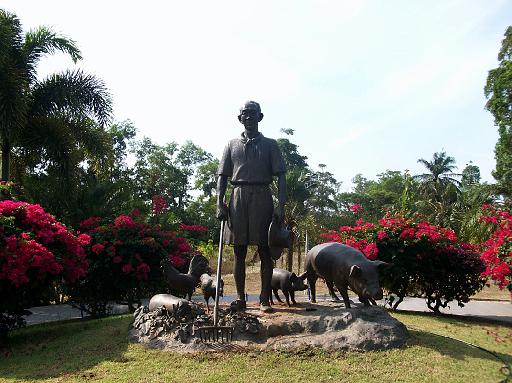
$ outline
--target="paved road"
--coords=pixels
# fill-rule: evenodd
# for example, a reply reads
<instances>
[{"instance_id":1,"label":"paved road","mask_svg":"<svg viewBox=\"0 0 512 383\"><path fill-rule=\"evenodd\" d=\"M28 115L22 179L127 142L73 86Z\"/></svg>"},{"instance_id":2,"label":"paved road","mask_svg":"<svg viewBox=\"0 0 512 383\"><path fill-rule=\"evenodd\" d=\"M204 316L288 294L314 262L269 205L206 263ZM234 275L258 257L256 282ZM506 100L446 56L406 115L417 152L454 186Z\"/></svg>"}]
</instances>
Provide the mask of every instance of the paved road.
<instances>
[{"instance_id":1,"label":"paved road","mask_svg":"<svg viewBox=\"0 0 512 383\"><path fill-rule=\"evenodd\" d=\"M452 302L449 308L441 309L443 313L467 317L481 318L494 320L506 323L512 325L512 305L510 302L492 301L471 301L462 308L457 306L456 302ZM49 306L35 307L29 309L33 314L25 317L28 325L54 321L74 319L83 317L81 311L68 305L53 305ZM423 298L405 298L399 307L399 311L430 312ZM123 313L128 312L127 305L113 305L113 313ZM226 296L221 302L227 303L233 300L233 297ZM254 301L258 299L257 295L249 295L247 300ZM308 297L299 295L296 299L299 301L306 301ZM325 294L317 299L320 301L328 299ZM195 296L192 299L200 301L203 297ZM147 301L142 304L147 304Z\"/></svg>"}]
</instances>

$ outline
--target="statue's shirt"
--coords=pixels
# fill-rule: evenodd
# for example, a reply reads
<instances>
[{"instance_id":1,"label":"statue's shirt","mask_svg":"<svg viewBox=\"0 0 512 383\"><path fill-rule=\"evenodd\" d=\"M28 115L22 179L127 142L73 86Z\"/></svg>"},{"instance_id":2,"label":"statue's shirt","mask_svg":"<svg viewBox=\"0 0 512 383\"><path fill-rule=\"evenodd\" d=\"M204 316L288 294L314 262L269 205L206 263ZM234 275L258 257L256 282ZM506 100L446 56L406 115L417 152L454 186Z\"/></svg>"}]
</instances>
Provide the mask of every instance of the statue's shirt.
<instances>
[{"instance_id":1,"label":"statue's shirt","mask_svg":"<svg viewBox=\"0 0 512 383\"><path fill-rule=\"evenodd\" d=\"M271 183L273 176L281 174L285 172L285 166L283 157L276 141L265 137L260 132L255 138L249 139L242 133L241 137L230 140L224 150L222 158L219 165L218 174L231 177L231 184L256 184L267 185Z\"/></svg>"}]
</instances>

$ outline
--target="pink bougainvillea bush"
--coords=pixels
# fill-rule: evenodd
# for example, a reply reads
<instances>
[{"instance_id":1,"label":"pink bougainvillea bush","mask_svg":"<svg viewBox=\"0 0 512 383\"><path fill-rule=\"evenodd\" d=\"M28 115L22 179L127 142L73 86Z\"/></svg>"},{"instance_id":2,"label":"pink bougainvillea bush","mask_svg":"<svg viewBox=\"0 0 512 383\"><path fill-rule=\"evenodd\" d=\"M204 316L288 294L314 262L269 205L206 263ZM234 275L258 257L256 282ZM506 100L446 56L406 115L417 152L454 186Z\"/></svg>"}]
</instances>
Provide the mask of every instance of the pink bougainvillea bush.
<instances>
[{"instance_id":1,"label":"pink bougainvillea bush","mask_svg":"<svg viewBox=\"0 0 512 383\"><path fill-rule=\"evenodd\" d=\"M207 242L208 236L208 229L206 226L195 224L190 225L182 223L179 226L179 233L191 243L195 246L198 246L199 244Z\"/></svg>"},{"instance_id":2,"label":"pink bougainvillea bush","mask_svg":"<svg viewBox=\"0 0 512 383\"><path fill-rule=\"evenodd\" d=\"M425 297L429 308L437 312L442 307L446 307L450 301L456 300L461 307L472 295L483 287L485 280L481 276L484 266L475 247L459 242L453 230L433 225L417 217L407 218L399 214L393 215L388 214L376 223L365 222L359 219L355 226L343 226L336 230L321 234L324 239L343 243L361 250L369 260L379 259L393 264L382 274L382 283L390 294L390 304L395 308L400 304L405 296L416 296Z\"/></svg>"},{"instance_id":3,"label":"pink bougainvillea bush","mask_svg":"<svg viewBox=\"0 0 512 383\"><path fill-rule=\"evenodd\" d=\"M484 262L486 267L483 275L497 282L500 289L507 288L512 293L512 213L490 205L483 205L484 214L481 218L483 222L493 226L494 230L491 236L486 242L482 243L482 252L481 257Z\"/></svg>"},{"instance_id":4,"label":"pink bougainvillea bush","mask_svg":"<svg viewBox=\"0 0 512 383\"><path fill-rule=\"evenodd\" d=\"M133 212L129 215L121 215L112 220L105 220L100 217L91 217L81 222L80 229L91 237L91 242L87 249L87 258L90 264L87 278L77 283L71 287L69 292L75 300L86 305L92 315L101 315L107 313L109 302L118 301L127 301L130 305L135 301L166 290L162 277L161 262L167 261L182 272L187 272L191 247L185 238L178 236L175 232L163 230L157 225L148 224L138 212Z\"/></svg>"},{"instance_id":5,"label":"pink bougainvillea bush","mask_svg":"<svg viewBox=\"0 0 512 383\"><path fill-rule=\"evenodd\" d=\"M13 326L4 324L9 321L19 320L22 309L37 303L39 298L47 292L53 285L62 281L69 283L76 282L86 275L88 263L83 246L90 244L90 236L86 234L77 235L68 229L49 214L39 205L3 199L0 204L0 313L4 318L3 332Z\"/></svg>"}]
</instances>

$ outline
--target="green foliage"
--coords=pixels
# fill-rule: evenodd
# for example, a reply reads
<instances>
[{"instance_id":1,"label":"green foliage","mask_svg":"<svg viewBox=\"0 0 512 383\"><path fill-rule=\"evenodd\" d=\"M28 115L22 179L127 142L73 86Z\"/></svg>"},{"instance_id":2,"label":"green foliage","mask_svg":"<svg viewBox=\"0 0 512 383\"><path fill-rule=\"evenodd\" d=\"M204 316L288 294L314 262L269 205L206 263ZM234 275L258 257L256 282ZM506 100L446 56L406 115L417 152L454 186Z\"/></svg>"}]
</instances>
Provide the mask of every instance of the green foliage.
<instances>
[{"instance_id":1,"label":"green foliage","mask_svg":"<svg viewBox=\"0 0 512 383\"><path fill-rule=\"evenodd\" d=\"M367 179L360 174L358 174L353 178L354 188L352 192L339 193L336 198L339 213L352 218L352 224L355 223L356 216L350 211L351 205L360 205L363 207L362 218L373 222L384 215L388 211L401 209L403 198L408 203L416 186L407 174L399 171L392 171L388 170L378 175L378 179L374 181ZM408 188L406 191L406 184Z\"/></svg>"},{"instance_id":2,"label":"green foliage","mask_svg":"<svg viewBox=\"0 0 512 383\"><path fill-rule=\"evenodd\" d=\"M480 183L481 176L480 175L480 170L478 166L472 164L472 160L463 170L462 175L461 184L463 188L467 188Z\"/></svg>"},{"instance_id":3,"label":"green foliage","mask_svg":"<svg viewBox=\"0 0 512 383\"><path fill-rule=\"evenodd\" d=\"M399 300L392 298L390 302L395 310L405 296L420 296L426 298L428 307L437 313L441 307L446 307L452 301L456 301L461 307L469 301L470 297L483 288L485 280L481 275L486 268L475 248L460 242L452 230L440 227L421 220L417 217L407 218L400 215L383 217L377 224L360 222L355 226L340 227L339 231L332 231L324 234L324 238L346 244L360 250L370 259L380 259L393 265L381 275L383 286Z\"/></svg>"},{"instance_id":4,"label":"green foliage","mask_svg":"<svg viewBox=\"0 0 512 383\"><path fill-rule=\"evenodd\" d=\"M69 71L53 75L41 81L37 80L37 66L42 56L60 51L67 54L75 61L81 59L81 54L74 41L59 35L45 27L40 27L23 35L20 22L15 15L0 10L0 57L0 139L2 154L2 179L7 180L11 173L11 153L15 152L14 163L17 170L15 177L21 182L26 174L49 173L59 179L61 188L67 193L72 193L71 183L66 180L73 178L73 172L81 161L93 158L98 159L108 154L110 144L102 128L110 119L112 110L110 96L103 82L92 75L85 74L81 71Z\"/></svg>"},{"instance_id":5,"label":"green foliage","mask_svg":"<svg viewBox=\"0 0 512 383\"><path fill-rule=\"evenodd\" d=\"M511 198L512 182L512 26L508 26L498 56L499 66L489 71L486 84L484 88L484 93L487 99L486 108L493 114L495 123L498 128L499 136L495 149L496 167L493 175L497 182L498 192L504 196L508 202Z\"/></svg>"},{"instance_id":6,"label":"green foliage","mask_svg":"<svg viewBox=\"0 0 512 383\"><path fill-rule=\"evenodd\" d=\"M191 249L186 240L177 236L174 232L162 230L157 226L146 223L142 216L119 216L112 221L106 220L102 223L100 217L92 217L82 222L81 229L90 235L92 240L87 249L87 259L89 263L89 267L86 278L66 287L66 293L75 301L85 305L92 315L106 315L109 303L116 301L126 301L130 304L159 292L165 291L165 286L160 266L162 262L174 262L175 266L182 267L186 265L188 254Z\"/></svg>"}]
</instances>

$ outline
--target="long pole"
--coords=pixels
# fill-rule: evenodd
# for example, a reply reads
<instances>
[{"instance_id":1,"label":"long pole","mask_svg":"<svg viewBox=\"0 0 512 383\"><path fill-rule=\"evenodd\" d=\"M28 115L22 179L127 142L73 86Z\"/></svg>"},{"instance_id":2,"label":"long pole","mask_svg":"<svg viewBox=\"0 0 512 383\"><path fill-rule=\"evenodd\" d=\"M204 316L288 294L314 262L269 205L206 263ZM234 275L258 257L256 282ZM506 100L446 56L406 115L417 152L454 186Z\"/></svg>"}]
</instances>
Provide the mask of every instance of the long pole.
<instances>
[{"instance_id":1,"label":"long pole","mask_svg":"<svg viewBox=\"0 0 512 383\"><path fill-rule=\"evenodd\" d=\"M223 219L221 222L220 231L218 259L217 267L216 286L215 294L214 315L214 326L218 326L218 316L219 296L219 292L221 281L221 274L222 260L223 248L224 226L225 222Z\"/></svg>"}]
</instances>

